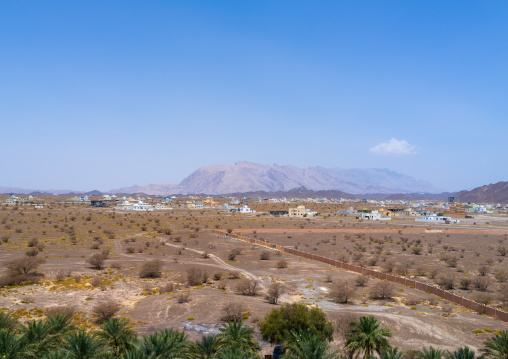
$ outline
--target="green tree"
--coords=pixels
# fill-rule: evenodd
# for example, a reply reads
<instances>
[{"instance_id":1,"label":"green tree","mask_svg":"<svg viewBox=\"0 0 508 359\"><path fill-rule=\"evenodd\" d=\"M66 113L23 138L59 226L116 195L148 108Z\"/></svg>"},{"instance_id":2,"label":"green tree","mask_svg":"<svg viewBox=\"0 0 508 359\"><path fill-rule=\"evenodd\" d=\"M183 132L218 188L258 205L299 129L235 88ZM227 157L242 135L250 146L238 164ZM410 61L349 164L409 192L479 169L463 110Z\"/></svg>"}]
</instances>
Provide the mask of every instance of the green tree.
<instances>
[{"instance_id":1,"label":"green tree","mask_svg":"<svg viewBox=\"0 0 508 359\"><path fill-rule=\"evenodd\" d=\"M58 336L52 334L52 329L48 322L44 320L33 320L20 327L20 339L26 347L25 350L25 357L30 357L37 358L50 352L55 349L59 343Z\"/></svg>"},{"instance_id":2,"label":"green tree","mask_svg":"<svg viewBox=\"0 0 508 359\"><path fill-rule=\"evenodd\" d=\"M25 346L19 335L18 335L10 329L0 329L0 358L5 359L22 359L25 351Z\"/></svg>"},{"instance_id":3,"label":"green tree","mask_svg":"<svg viewBox=\"0 0 508 359\"><path fill-rule=\"evenodd\" d=\"M118 356L125 351L135 349L136 343L136 334L129 326L129 321L124 318L110 318L102 323L100 326L101 330L96 334L105 341L113 351L116 356Z\"/></svg>"},{"instance_id":4,"label":"green tree","mask_svg":"<svg viewBox=\"0 0 508 359\"><path fill-rule=\"evenodd\" d=\"M346 334L346 346L357 359L363 352L363 358L366 359L373 355L374 351L379 354L390 347L389 342L387 338L391 337L392 335L389 329L383 328L384 329L379 328L380 324L378 320L373 316L364 317L360 317L360 322L351 322L351 331Z\"/></svg>"},{"instance_id":5,"label":"green tree","mask_svg":"<svg viewBox=\"0 0 508 359\"><path fill-rule=\"evenodd\" d=\"M13 329L18 325L18 321L9 314L11 313L0 312L0 329Z\"/></svg>"},{"instance_id":6,"label":"green tree","mask_svg":"<svg viewBox=\"0 0 508 359\"><path fill-rule=\"evenodd\" d=\"M468 347L466 346L467 347L460 348L453 352L447 351L444 355L446 359L475 359L475 352Z\"/></svg>"},{"instance_id":7,"label":"green tree","mask_svg":"<svg viewBox=\"0 0 508 359\"><path fill-rule=\"evenodd\" d=\"M309 330L307 330L298 332L292 331L290 336L285 344L286 346L287 353L284 357L288 359L336 359L340 358L338 351L330 351L328 342L323 340L320 336Z\"/></svg>"},{"instance_id":8,"label":"green tree","mask_svg":"<svg viewBox=\"0 0 508 359\"><path fill-rule=\"evenodd\" d=\"M250 351L244 351L240 345L234 342L231 347L224 347L212 358L217 359L259 359L259 355L257 353Z\"/></svg>"},{"instance_id":9,"label":"green tree","mask_svg":"<svg viewBox=\"0 0 508 359\"><path fill-rule=\"evenodd\" d=\"M332 341L334 328L332 323L327 320L326 315L320 308L314 307L310 309L305 303L287 303L278 308L274 308L271 312L266 315L263 321L259 323L260 331L263 339L273 344L286 342L291 336L292 331L298 332L308 330L317 335L323 340Z\"/></svg>"},{"instance_id":10,"label":"green tree","mask_svg":"<svg viewBox=\"0 0 508 359\"><path fill-rule=\"evenodd\" d=\"M206 335L201 338L201 340L195 343L194 350L196 356L200 359L212 359L217 352L217 337L214 335Z\"/></svg>"},{"instance_id":11,"label":"green tree","mask_svg":"<svg viewBox=\"0 0 508 359\"><path fill-rule=\"evenodd\" d=\"M440 359L444 356L444 351L440 349L437 349L431 346L428 348L424 347L421 349L423 350L418 352L418 358L423 359Z\"/></svg>"},{"instance_id":12,"label":"green tree","mask_svg":"<svg viewBox=\"0 0 508 359\"><path fill-rule=\"evenodd\" d=\"M181 359L192 358L191 346L187 340L187 336L183 333L171 328L172 329L165 329L143 337L138 349L139 358L162 359ZM132 353L128 355L135 355Z\"/></svg>"},{"instance_id":13,"label":"green tree","mask_svg":"<svg viewBox=\"0 0 508 359\"><path fill-rule=\"evenodd\" d=\"M92 359L104 356L111 352L105 347L105 342L95 333L89 333L84 330L80 330L78 331L74 331L68 334L62 347L63 350L66 354L66 358L71 359Z\"/></svg>"},{"instance_id":14,"label":"green tree","mask_svg":"<svg viewBox=\"0 0 508 359\"><path fill-rule=\"evenodd\" d=\"M379 355L380 359L401 359L405 356L404 355L397 347L390 347L380 352Z\"/></svg>"},{"instance_id":15,"label":"green tree","mask_svg":"<svg viewBox=\"0 0 508 359\"><path fill-rule=\"evenodd\" d=\"M508 331L503 331L496 333L496 335L490 338L484 342L485 348L481 350L487 358L502 359L508 359Z\"/></svg>"},{"instance_id":16,"label":"green tree","mask_svg":"<svg viewBox=\"0 0 508 359\"><path fill-rule=\"evenodd\" d=\"M243 321L234 321L232 322L228 322L226 326L222 327L219 334L217 336L217 348L233 348L233 346L237 346L243 351L248 351L255 352L259 350L259 345L257 341L253 338L254 329L250 327L243 325Z\"/></svg>"}]
</instances>

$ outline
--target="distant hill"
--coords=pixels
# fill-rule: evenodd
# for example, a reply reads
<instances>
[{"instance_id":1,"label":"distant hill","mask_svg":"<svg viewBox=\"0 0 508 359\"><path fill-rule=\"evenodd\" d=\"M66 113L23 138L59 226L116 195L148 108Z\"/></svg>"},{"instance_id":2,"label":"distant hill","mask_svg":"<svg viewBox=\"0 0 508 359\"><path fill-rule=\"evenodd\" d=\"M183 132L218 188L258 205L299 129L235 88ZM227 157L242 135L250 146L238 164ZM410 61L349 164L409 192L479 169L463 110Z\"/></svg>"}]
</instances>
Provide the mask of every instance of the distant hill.
<instances>
[{"instance_id":1,"label":"distant hill","mask_svg":"<svg viewBox=\"0 0 508 359\"><path fill-rule=\"evenodd\" d=\"M430 184L416 179L387 169L350 169L314 167L300 168L293 166L265 165L242 161L232 165L223 164L204 166L193 172L178 185L168 183L143 186L126 187L109 191L113 193L128 193L141 192L160 195L169 194L188 194L203 193L214 195L229 193L240 193L262 191L269 192L286 191L302 187L315 191L323 191L332 190L355 194L382 193L433 193L438 192L436 188Z\"/></svg>"},{"instance_id":2,"label":"distant hill","mask_svg":"<svg viewBox=\"0 0 508 359\"><path fill-rule=\"evenodd\" d=\"M369 194L366 196L355 194L350 194L345 192L333 190L314 191L307 189L304 186L287 191L281 191L271 192L261 191L237 193L233 193L224 195L241 198L311 198L320 198L337 199L341 198L346 199L360 199L364 198L382 200L402 200L406 201L425 200L445 200L455 193L445 192L438 194L423 194L419 193L399 194Z\"/></svg>"},{"instance_id":3,"label":"distant hill","mask_svg":"<svg viewBox=\"0 0 508 359\"><path fill-rule=\"evenodd\" d=\"M508 203L508 182L503 181L493 184L486 185L479 187L475 188L470 191L462 191L455 194L455 196L459 202L490 203Z\"/></svg>"}]
</instances>

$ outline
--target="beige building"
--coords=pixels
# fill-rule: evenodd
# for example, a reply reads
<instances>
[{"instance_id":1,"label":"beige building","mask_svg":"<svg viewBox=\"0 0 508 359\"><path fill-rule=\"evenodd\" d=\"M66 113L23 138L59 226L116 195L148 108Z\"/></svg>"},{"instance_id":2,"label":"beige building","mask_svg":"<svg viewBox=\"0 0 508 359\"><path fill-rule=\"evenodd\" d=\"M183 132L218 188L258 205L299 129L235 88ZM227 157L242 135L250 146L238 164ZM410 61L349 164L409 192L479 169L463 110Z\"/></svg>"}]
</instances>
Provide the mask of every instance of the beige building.
<instances>
[{"instance_id":1,"label":"beige building","mask_svg":"<svg viewBox=\"0 0 508 359\"><path fill-rule=\"evenodd\" d=\"M305 206L301 205L300 205L295 208L289 208L288 212L288 216L291 217L303 217L306 215L306 211Z\"/></svg>"}]
</instances>

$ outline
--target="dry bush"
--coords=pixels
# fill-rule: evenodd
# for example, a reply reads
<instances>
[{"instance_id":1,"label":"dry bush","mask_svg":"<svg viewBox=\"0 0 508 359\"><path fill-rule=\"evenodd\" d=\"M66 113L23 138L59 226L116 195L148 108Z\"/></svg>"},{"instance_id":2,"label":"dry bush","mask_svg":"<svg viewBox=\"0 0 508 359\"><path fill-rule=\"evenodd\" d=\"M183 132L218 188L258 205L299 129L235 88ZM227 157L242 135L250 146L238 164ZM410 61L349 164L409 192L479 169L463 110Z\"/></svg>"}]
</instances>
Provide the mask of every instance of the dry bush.
<instances>
[{"instance_id":1,"label":"dry bush","mask_svg":"<svg viewBox=\"0 0 508 359\"><path fill-rule=\"evenodd\" d=\"M32 257L24 256L26 257L21 257L10 260L5 264L10 274L15 275L15 274L22 275L29 275L34 274L36 270L39 266L46 261L42 258Z\"/></svg>"},{"instance_id":2,"label":"dry bush","mask_svg":"<svg viewBox=\"0 0 508 359\"><path fill-rule=\"evenodd\" d=\"M471 285L473 281L469 278L461 278L459 282L460 288L464 290L468 290Z\"/></svg>"},{"instance_id":3,"label":"dry bush","mask_svg":"<svg viewBox=\"0 0 508 359\"><path fill-rule=\"evenodd\" d=\"M234 261L236 259L237 253L234 251L230 251L228 254L227 258L229 259L227 260Z\"/></svg>"},{"instance_id":4,"label":"dry bush","mask_svg":"<svg viewBox=\"0 0 508 359\"><path fill-rule=\"evenodd\" d=\"M393 260L392 259L385 261L385 262L383 266L387 273L392 273L396 266L396 262Z\"/></svg>"},{"instance_id":5,"label":"dry bush","mask_svg":"<svg viewBox=\"0 0 508 359\"><path fill-rule=\"evenodd\" d=\"M419 266L415 268L415 272L417 276L425 276L426 274L426 268L423 266Z\"/></svg>"},{"instance_id":6,"label":"dry bush","mask_svg":"<svg viewBox=\"0 0 508 359\"><path fill-rule=\"evenodd\" d=\"M410 298L405 298L407 299L403 302L408 306L414 306L420 303L420 300L416 298L412 297L408 297Z\"/></svg>"},{"instance_id":7,"label":"dry bush","mask_svg":"<svg viewBox=\"0 0 508 359\"><path fill-rule=\"evenodd\" d=\"M327 272L325 273L324 282L329 283L333 282L333 273L331 272Z\"/></svg>"},{"instance_id":8,"label":"dry bush","mask_svg":"<svg viewBox=\"0 0 508 359\"><path fill-rule=\"evenodd\" d=\"M188 284L192 286L197 286L203 284L203 272L202 270L198 268L193 267L188 269L187 269L186 273L187 279Z\"/></svg>"},{"instance_id":9,"label":"dry bush","mask_svg":"<svg viewBox=\"0 0 508 359\"><path fill-rule=\"evenodd\" d=\"M159 288L159 289L161 293L165 293L172 292L178 289L176 284L171 282L170 282Z\"/></svg>"},{"instance_id":10,"label":"dry bush","mask_svg":"<svg viewBox=\"0 0 508 359\"><path fill-rule=\"evenodd\" d=\"M450 290L454 289L455 285L455 280L453 277L449 276L442 276L437 279L437 283L442 289L446 290Z\"/></svg>"},{"instance_id":11,"label":"dry bush","mask_svg":"<svg viewBox=\"0 0 508 359\"><path fill-rule=\"evenodd\" d=\"M214 277L212 278L216 281L222 280L221 279L223 275L223 273L221 272L215 272L212 277Z\"/></svg>"},{"instance_id":12,"label":"dry bush","mask_svg":"<svg viewBox=\"0 0 508 359\"><path fill-rule=\"evenodd\" d=\"M285 293L286 289L285 285L282 283L272 283L269 287L265 296L265 299L271 304L277 304L280 297L282 295Z\"/></svg>"},{"instance_id":13,"label":"dry bush","mask_svg":"<svg viewBox=\"0 0 508 359\"><path fill-rule=\"evenodd\" d=\"M497 250L501 256L505 257L508 253L508 248L504 246L499 246L497 249Z\"/></svg>"},{"instance_id":14,"label":"dry bush","mask_svg":"<svg viewBox=\"0 0 508 359\"><path fill-rule=\"evenodd\" d=\"M375 299L384 299L392 297L394 293L395 289L393 283L386 281L378 281L377 283L372 286L369 292L370 296Z\"/></svg>"},{"instance_id":15,"label":"dry bush","mask_svg":"<svg viewBox=\"0 0 508 359\"><path fill-rule=\"evenodd\" d=\"M490 272L490 268L487 265L483 264L478 267L478 272L480 276L485 276Z\"/></svg>"},{"instance_id":16,"label":"dry bush","mask_svg":"<svg viewBox=\"0 0 508 359\"><path fill-rule=\"evenodd\" d=\"M222 309L223 313L221 317L221 320L226 322L237 321L237 322L243 320L243 315L247 310L243 305L242 303L236 302L229 302L224 305Z\"/></svg>"},{"instance_id":17,"label":"dry bush","mask_svg":"<svg viewBox=\"0 0 508 359\"><path fill-rule=\"evenodd\" d=\"M436 268L434 268L429 271L429 278L431 279L435 279L437 275L439 272L440 271Z\"/></svg>"},{"instance_id":18,"label":"dry bush","mask_svg":"<svg viewBox=\"0 0 508 359\"><path fill-rule=\"evenodd\" d=\"M201 254L201 255L203 259L208 259L210 256L210 254L206 251Z\"/></svg>"},{"instance_id":19,"label":"dry bush","mask_svg":"<svg viewBox=\"0 0 508 359\"><path fill-rule=\"evenodd\" d=\"M45 310L45 313L44 313L47 318L59 316L63 316L66 320L71 320L77 312L77 308L74 306L54 306L56 307L51 307Z\"/></svg>"},{"instance_id":20,"label":"dry bush","mask_svg":"<svg viewBox=\"0 0 508 359\"><path fill-rule=\"evenodd\" d=\"M355 282L356 286L363 287L366 285L369 279L367 276L362 275L358 275L355 279Z\"/></svg>"},{"instance_id":21,"label":"dry bush","mask_svg":"<svg viewBox=\"0 0 508 359\"><path fill-rule=\"evenodd\" d=\"M241 276L241 272L239 271L230 271L229 273L228 271L229 278L232 279L239 279Z\"/></svg>"},{"instance_id":22,"label":"dry bush","mask_svg":"<svg viewBox=\"0 0 508 359\"><path fill-rule=\"evenodd\" d=\"M489 278L485 277L476 277L474 281L474 285L476 289L483 292L487 291L490 284L490 282Z\"/></svg>"},{"instance_id":23,"label":"dry bush","mask_svg":"<svg viewBox=\"0 0 508 359\"><path fill-rule=\"evenodd\" d=\"M182 304L182 303L186 303L190 301L190 294L189 292L185 292L183 293L179 293L176 298L177 299L177 303Z\"/></svg>"},{"instance_id":24,"label":"dry bush","mask_svg":"<svg viewBox=\"0 0 508 359\"><path fill-rule=\"evenodd\" d=\"M62 270L58 272L57 272L55 276L56 281L62 281L66 279L68 276L69 278L71 274L70 270Z\"/></svg>"},{"instance_id":25,"label":"dry bush","mask_svg":"<svg viewBox=\"0 0 508 359\"><path fill-rule=\"evenodd\" d=\"M135 248L133 247L127 247L126 249L126 253L129 254L131 254L135 253Z\"/></svg>"},{"instance_id":26,"label":"dry bush","mask_svg":"<svg viewBox=\"0 0 508 359\"><path fill-rule=\"evenodd\" d=\"M226 281L223 280L218 283L217 284L217 288L220 290L226 290Z\"/></svg>"},{"instance_id":27,"label":"dry bush","mask_svg":"<svg viewBox=\"0 0 508 359\"><path fill-rule=\"evenodd\" d=\"M250 296L254 296L258 294L259 290L259 282L255 280L246 278L240 280L237 284L235 288L238 293L242 295Z\"/></svg>"},{"instance_id":28,"label":"dry bush","mask_svg":"<svg viewBox=\"0 0 508 359\"><path fill-rule=\"evenodd\" d=\"M502 270L498 270L497 272L496 270L495 276L496 280L501 283L505 283L508 279L508 271Z\"/></svg>"},{"instance_id":29,"label":"dry bush","mask_svg":"<svg viewBox=\"0 0 508 359\"><path fill-rule=\"evenodd\" d=\"M27 247L35 247L38 243L38 239L34 238L33 238L29 240L27 244Z\"/></svg>"},{"instance_id":30,"label":"dry bush","mask_svg":"<svg viewBox=\"0 0 508 359\"><path fill-rule=\"evenodd\" d=\"M101 285L103 281L103 279L104 278L96 276L98 277L93 277L90 281L89 283L94 287L97 287Z\"/></svg>"},{"instance_id":31,"label":"dry bush","mask_svg":"<svg viewBox=\"0 0 508 359\"><path fill-rule=\"evenodd\" d=\"M446 256L444 259L445 262L449 267L454 268L457 266L459 259L458 257L454 256Z\"/></svg>"},{"instance_id":32,"label":"dry bush","mask_svg":"<svg viewBox=\"0 0 508 359\"><path fill-rule=\"evenodd\" d=\"M74 276L74 279L75 283L80 283L81 281L81 275L78 274Z\"/></svg>"},{"instance_id":33,"label":"dry bush","mask_svg":"<svg viewBox=\"0 0 508 359\"><path fill-rule=\"evenodd\" d=\"M38 255L39 254L39 250L36 248L30 248L29 250L25 251L25 255L30 257L34 257Z\"/></svg>"},{"instance_id":34,"label":"dry bush","mask_svg":"<svg viewBox=\"0 0 508 359\"><path fill-rule=\"evenodd\" d=\"M276 265L276 268L280 269L284 269L288 267L288 263L287 261L282 259L283 260L279 260Z\"/></svg>"},{"instance_id":35,"label":"dry bush","mask_svg":"<svg viewBox=\"0 0 508 359\"><path fill-rule=\"evenodd\" d=\"M115 269L120 270L122 268L122 264L119 262L115 262L111 263L109 267Z\"/></svg>"},{"instance_id":36,"label":"dry bush","mask_svg":"<svg viewBox=\"0 0 508 359\"><path fill-rule=\"evenodd\" d=\"M353 298L355 296L356 292L355 288L350 286L347 282L343 281L342 282L338 282L334 284L331 290L330 295L330 296L335 303L347 304L349 300Z\"/></svg>"},{"instance_id":37,"label":"dry bush","mask_svg":"<svg viewBox=\"0 0 508 359\"><path fill-rule=\"evenodd\" d=\"M112 301L108 301L106 302L100 303L93 307L92 311L97 317L97 322L101 323L111 318L120 310L121 306L116 302Z\"/></svg>"},{"instance_id":38,"label":"dry bush","mask_svg":"<svg viewBox=\"0 0 508 359\"><path fill-rule=\"evenodd\" d=\"M269 260L270 258L270 252L266 250L262 250L264 251L261 251L260 256L260 260Z\"/></svg>"},{"instance_id":39,"label":"dry bush","mask_svg":"<svg viewBox=\"0 0 508 359\"><path fill-rule=\"evenodd\" d=\"M158 259L154 259L143 263L139 271L139 277L142 278L160 278L162 275L162 269L163 263L162 261Z\"/></svg>"},{"instance_id":40,"label":"dry bush","mask_svg":"<svg viewBox=\"0 0 508 359\"><path fill-rule=\"evenodd\" d=\"M104 267L104 262L105 262L107 258L104 254L100 253L96 253L92 255L85 261L90 264L90 265L93 269L102 270Z\"/></svg>"},{"instance_id":41,"label":"dry bush","mask_svg":"<svg viewBox=\"0 0 508 359\"><path fill-rule=\"evenodd\" d=\"M501 302L503 306L507 306L508 304L508 284L505 283L501 285L499 292L497 296L497 299Z\"/></svg>"}]
</instances>

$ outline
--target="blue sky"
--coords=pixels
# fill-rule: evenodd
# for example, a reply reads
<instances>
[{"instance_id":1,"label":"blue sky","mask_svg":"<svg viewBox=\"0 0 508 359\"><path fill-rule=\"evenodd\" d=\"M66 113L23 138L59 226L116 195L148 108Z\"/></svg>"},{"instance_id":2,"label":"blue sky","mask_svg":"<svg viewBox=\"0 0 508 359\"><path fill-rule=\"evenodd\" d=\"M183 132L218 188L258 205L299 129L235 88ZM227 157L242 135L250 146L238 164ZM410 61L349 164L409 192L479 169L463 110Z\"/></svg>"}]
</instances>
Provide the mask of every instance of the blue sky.
<instances>
[{"instance_id":1,"label":"blue sky","mask_svg":"<svg viewBox=\"0 0 508 359\"><path fill-rule=\"evenodd\" d=\"M0 186L46 189L106 190L136 184L178 182L202 165L248 161L267 164L353 168L387 168L430 182L444 190L460 190L508 179L507 153L508 107L508 2L502 1L25 1L0 2L0 120L2 151L0 162Z\"/></svg>"}]
</instances>

